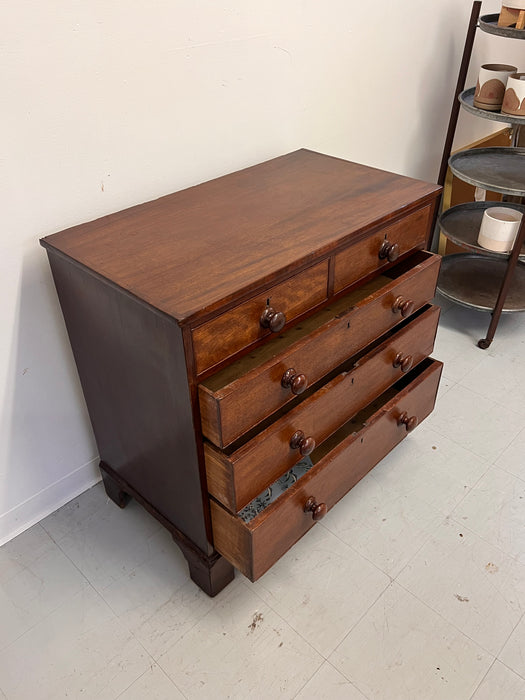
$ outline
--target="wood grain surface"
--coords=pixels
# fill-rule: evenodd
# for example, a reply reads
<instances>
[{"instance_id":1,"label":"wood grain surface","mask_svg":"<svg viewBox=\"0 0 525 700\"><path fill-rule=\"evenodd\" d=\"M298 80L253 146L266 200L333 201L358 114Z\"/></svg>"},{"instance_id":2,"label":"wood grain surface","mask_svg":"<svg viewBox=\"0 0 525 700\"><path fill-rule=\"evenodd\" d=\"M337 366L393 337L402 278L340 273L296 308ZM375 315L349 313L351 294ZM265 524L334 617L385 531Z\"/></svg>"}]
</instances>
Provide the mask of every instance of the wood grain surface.
<instances>
[{"instance_id":1,"label":"wood grain surface","mask_svg":"<svg viewBox=\"0 0 525 700\"><path fill-rule=\"evenodd\" d=\"M193 320L279 277L349 242L371 227L380 225L434 200L440 190L438 186L305 150L300 150L249 168L125 210L44 238L42 244L68 256L132 294L181 321Z\"/></svg>"},{"instance_id":2,"label":"wood grain surface","mask_svg":"<svg viewBox=\"0 0 525 700\"><path fill-rule=\"evenodd\" d=\"M382 243L386 241L399 246L399 256L403 256L416 247L423 247L428 234L428 230L431 220L432 206L427 206L380 230L366 239L335 256L334 292L337 292L367 275L375 269L380 269L390 264L388 259L379 259L379 253Z\"/></svg>"}]
</instances>

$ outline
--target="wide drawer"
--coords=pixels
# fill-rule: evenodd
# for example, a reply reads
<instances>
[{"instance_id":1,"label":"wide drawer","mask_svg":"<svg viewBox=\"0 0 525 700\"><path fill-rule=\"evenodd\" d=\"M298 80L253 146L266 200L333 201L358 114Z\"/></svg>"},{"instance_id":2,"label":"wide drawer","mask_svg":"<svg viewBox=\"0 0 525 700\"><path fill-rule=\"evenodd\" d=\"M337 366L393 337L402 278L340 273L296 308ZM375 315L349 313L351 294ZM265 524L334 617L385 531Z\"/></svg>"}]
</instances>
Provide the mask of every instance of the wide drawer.
<instances>
[{"instance_id":1,"label":"wide drawer","mask_svg":"<svg viewBox=\"0 0 525 700\"><path fill-rule=\"evenodd\" d=\"M210 503L215 548L237 568L253 581L265 573L314 523L311 511L305 511L305 506L313 508L317 515L329 509L396 445L407 435L407 429L427 416L433 409L442 367L442 363L427 359L377 401L359 414L311 454L313 467L294 483L278 498L247 522L234 515L212 499Z\"/></svg>"},{"instance_id":2,"label":"wide drawer","mask_svg":"<svg viewBox=\"0 0 525 700\"><path fill-rule=\"evenodd\" d=\"M434 296L441 257L420 250L411 257L307 319L201 383L199 389L202 429L205 436L219 447L226 447L265 418L296 398L291 389L282 386L283 374L290 369L296 370L296 376L303 375L309 385L314 384L346 360L399 323L402 317L420 308Z\"/></svg>"},{"instance_id":3,"label":"wide drawer","mask_svg":"<svg viewBox=\"0 0 525 700\"><path fill-rule=\"evenodd\" d=\"M366 354L353 360L333 379L256 436L230 454L226 454L209 443L204 444L208 492L235 513L239 511L273 482L290 469L301 458L301 454L309 453L315 445L319 445L360 410L399 379L401 375L423 360L432 352L439 316L439 307L425 308L396 333L391 333Z\"/></svg>"},{"instance_id":4,"label":"wide drawer","mask_svg":"<svg viewBox=\"0 0 525 700\"><path fill-rule=\"evenodd\" d=\"M364 240L352 246L335 256L335 272L334 291L337 292L365 277L371 273L384 267L389 264L394 255L401 256L413 249L424 245L430 223L431 207L427 206L410 214L388 226L382 228Z\"/></svg>"},{"instance_id":5,"label":"wide drawer","mask_svg":"<svg viewBox=\"0 0 525 700\"><path fill-rule=\"evenodd\" d=\"M261 320L262 316L270 310L281 315L281 326L320 304L327 298L328 278L328 261L326 260L274 287L267 289L243 303L213 319L195 328L192 333L196 370L198 374L219 363L264 337L272 334L272 329L265 324L270 323L278 325L278 317Z\"/></svg>"}]
</instances>

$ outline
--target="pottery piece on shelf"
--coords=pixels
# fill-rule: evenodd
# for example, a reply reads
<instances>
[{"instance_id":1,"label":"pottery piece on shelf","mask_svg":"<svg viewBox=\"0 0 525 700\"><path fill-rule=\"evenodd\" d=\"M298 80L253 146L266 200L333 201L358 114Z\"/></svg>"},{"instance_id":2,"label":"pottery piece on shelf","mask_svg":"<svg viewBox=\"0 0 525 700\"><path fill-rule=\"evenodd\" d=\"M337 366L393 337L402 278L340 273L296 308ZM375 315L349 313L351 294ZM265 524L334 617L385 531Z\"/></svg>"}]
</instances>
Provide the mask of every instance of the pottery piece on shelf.
<instances>
[{"instance_id":1,"label":"pottery piece on shelf","mask_svg":"<svg viewBox=\"0 0 525 700\"><path fill-rule=\"evenodd\" d=\"M474 106L488 111L498 111L501 109L508 77L518 71L517 67L506 64L485 64L480 67L479 75L474 95Z\"/></svg>"},{"instance_id":2,"label":"pottery piece on shelf","mask_svg":"<svg viewBox=\"0 0 525 700\"><path fill-rule=\"evenodd\" d=\"M525 73L513 73L508 79L502 106L501 111L508 114L519 116L525 116Z\"/></svg>"},{"instance_id":3,"label":"pottery piece on shelf","mask_svg":"<svg viewBox=\"0 0 525 700\"><path fill-rule=\"evenodd\" d=\"M525 30L525 0L504 0L498 20L498 26L507 27L515 25L516 29Z\"/></svg>"},{"instance_id":4,"label":"pottery piece on shelf","mask_svg":"<svg viewBox=\"0 0 525 700\"><path fill-rule=\"evenodd\" d=\"M522 214L519 210L508 207L490 207L484 211L478 239L479 245L486 249L498 252L509 252L512 248L521 223Z\"/></svg>"}]
</instances>

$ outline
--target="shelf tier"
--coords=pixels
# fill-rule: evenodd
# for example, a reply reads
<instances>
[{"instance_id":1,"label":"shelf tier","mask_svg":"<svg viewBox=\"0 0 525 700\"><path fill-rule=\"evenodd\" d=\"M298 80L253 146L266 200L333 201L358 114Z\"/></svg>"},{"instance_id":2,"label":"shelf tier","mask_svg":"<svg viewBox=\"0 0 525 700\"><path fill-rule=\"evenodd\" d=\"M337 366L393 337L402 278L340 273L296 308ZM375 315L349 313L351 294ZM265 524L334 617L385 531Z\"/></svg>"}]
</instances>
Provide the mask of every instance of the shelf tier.
<instances>
[{"instance_id":1,"label":"shelf tier","mask_svg":"<svg viewBox=\"0 0 525 700\"><path fill-rule=\"evenodd\" d=\"M443 234L454 243L470 251L507 260L510 253L501 253L481 247L477 242L484 211L492 207L505 207L519 210L525 213L525 206L517 204L492 201L472 202L457 205L448 209L442 213L439 219L439 225ZM525 261L525 243L519 257Z\"/></svg>"},{"instance_id":2,"label":"shelf tier","mask_svg":"<svg viewBox=\"0 0 525 700\"><path fill-rule=\"evenodd\" d=\"M514 196L525 196L525 148L509 147L492 147L490 148L477 148L460 151L452 155L449 159L449 166L453 174L469 184L488 190Z\"/></svg>"},{"instance_id":3,"label":"shelf tier","mask_svg":"<svg viewBox=\"0 0 525 700\"><path fill-rule=\"evenodd\" d=\"M481 16L479 20L479 28L485 32L508 38L525 39L525 30L519 30L512 27L499 27L498 24L499 14L491 14L489 15Z\"/></svg>"},{"instance_id":4,"label":"shelf tier","mask_svg":"<svg viewBox=\"0 0 525 700\"><path fill-rule=\"evenodd\" d=\"M507 267L507 262L501 259L466 253L446 256L442 259L442 264L438 284L438 290L443 296L460 305L470 308L493 312ZM513 277L502 313L518 312L525 311L525 265L518 262Z\"/></svg>"},{"instance_id":5,"label":"shelf tier","mask_svg":"<svg viewBox=\"0 0 525 700\"><path fill-rule=\"evenodd\" d=\"M467 111L479 117L494 121L521 126L525 124L525 116L523 117L502 113L501 111L493 112L481 109L474 106L474 99L475 87L466 90L461 93L458 98L463 108Z\"/></svg>"}]
</instances>

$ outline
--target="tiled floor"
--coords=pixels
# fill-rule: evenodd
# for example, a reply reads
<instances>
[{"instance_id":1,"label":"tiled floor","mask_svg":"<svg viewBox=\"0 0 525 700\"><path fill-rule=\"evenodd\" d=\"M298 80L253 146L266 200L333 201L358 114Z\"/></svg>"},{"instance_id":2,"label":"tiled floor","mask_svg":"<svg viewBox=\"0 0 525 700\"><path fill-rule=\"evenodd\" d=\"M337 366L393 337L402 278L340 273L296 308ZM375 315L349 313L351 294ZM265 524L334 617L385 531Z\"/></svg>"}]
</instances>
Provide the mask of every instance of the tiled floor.
<instances>
[{"instance_id":1,"label":"tiled floor","mask_svg":"<svg viewBox=\"0 0 525 700\"><path fill-rule=\"evenodd\" d=\"M487 328L488 316L445 304L434 355L446 362L436 412L374 470L255 585L240 575L216 599L209 599L189 580L184 559L165 531L133 502L121 512L98 485L0 549L0 698L31 700L70 698L140 700L295 698L302 700L521 700L525 699L525 323L522 315L504 317L493 345L485 352L474 345Z\"/></svg>"}]
</instances>

